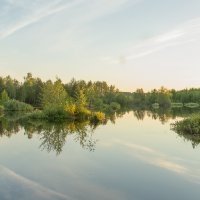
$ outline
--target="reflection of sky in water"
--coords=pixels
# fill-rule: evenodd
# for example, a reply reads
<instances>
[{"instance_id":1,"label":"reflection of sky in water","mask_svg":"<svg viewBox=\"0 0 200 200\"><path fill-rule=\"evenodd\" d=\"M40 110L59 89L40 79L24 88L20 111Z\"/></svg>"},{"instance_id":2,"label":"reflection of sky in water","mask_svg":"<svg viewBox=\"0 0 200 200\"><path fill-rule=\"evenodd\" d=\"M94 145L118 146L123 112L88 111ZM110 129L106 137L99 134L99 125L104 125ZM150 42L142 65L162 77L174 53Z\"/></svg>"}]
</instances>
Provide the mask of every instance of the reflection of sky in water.
<instances>
[{"instance_id":1,"label":"reflection of sky in water","mask_svg":"<svg viewBox=\"0 0 200 200\"><path fill-rule=\"evenodd\" d=\"M121 118L116 120L115 125L108 123L108 125L98 127L95 131L93 137L98 140L95 152L90 152L79 147L79 143L74 142L75 135L67 136L66 143L61 154L56 156L55 152L48 153L38 148L41 143L40 136L36 135L30 140L22 132L9 138L3 136L0 140L0 198L1 200L46 199L55 200L59 199L90 200L127 200L178 200L176 199L186 200L190 199L195 200L199 199L200 193L199 189L200 177L199 165L200 167L199 148L193 149L189 141L185 141L170 130L169 124L172 120L163 125L157 120L145 117L143 121L139 121L130 113Z\"/></svg>"},{"instance_id":2,"label":"reflection of sky in water","mask_svg":"<svg viewBox=\"0 0 200 200\"><path fill-rule=\"evenodd\" d=\"M25 178L6 168L2 166L0 168L0 192L1 200L6 199L16 199L27 200L27 199L31 200L40 199L44 200L51 199L60 200L71 199L71 198L44 187L32 181Z\"/></svg>"}]
</instances>

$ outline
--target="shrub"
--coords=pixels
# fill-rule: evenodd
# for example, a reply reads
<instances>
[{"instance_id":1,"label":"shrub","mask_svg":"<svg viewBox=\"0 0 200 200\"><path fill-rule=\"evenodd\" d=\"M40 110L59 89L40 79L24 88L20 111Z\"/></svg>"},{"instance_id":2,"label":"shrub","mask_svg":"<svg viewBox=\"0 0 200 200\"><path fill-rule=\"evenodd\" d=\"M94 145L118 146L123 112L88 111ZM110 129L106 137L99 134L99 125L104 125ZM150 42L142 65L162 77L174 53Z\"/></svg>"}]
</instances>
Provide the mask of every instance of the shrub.
<instances>
[{"instance_id":1,"label":"shrub","mask_svg":"<svg viewBox=\"0 0 200 200\"><path fill-rule=\"evenodd\" d=\"M34 119L44 119L45 117L45 116L44 112L40 111L41 110L37 110L33 112L27 117Z\"/></svg>"},{"instance_id":2,"label":"shrub","mask_svg":"<svg viewBox=\"0 0 200 200\"><path fill-rule=\"evenodd\" d=\"M1 114L4 110L4 108L1 104L0 106L0 112Z\"/></svg>"},{"instance_id":3,"label":"shrub","mask_svg":"<svg viewBox=\"0 0 200 200\"><path fill-rule=\"evenodd\" d=\"M59 107L48 107L43 111L44 113L44 118L48 119L50 121L58 121L68 118L68 115L66 111Z\"/></svg>"},{"instance_id":4,"label":"shrub","mask_svg":"<svg viewBox=\"0 0 200 200\"><path fill-rule=\"evenodd\" d=\"M77 111L75 115L76 118L79 119L83 119L81 120L85 119L83 120L88 119L89 119L89 118L91 115L91 111L84 107L79 107L78 106Z\"/></svg>"},{"instance_id":5,"label":"shrub","mask_svg":"<svg viewBox=\"0 0 200 200\"><path fill-rule=\"evenodd\" d=\"M87 117L91 115L91 111L89 110L84 106L79 103L73 102L73 100L69 100L66 104L65 110L68 114L69 116L74 117L83 118Z\"/></svg>"},{"instance_id":6,"label":"shrub","mask_svg":"<svg viewBox=\"0 0 200 200\"><path fill-rule=\"evenodd\" d=\"M116 111L120 109L121 108L120 104L116 102L112 102L110 105L111 109L114 111Z\"/></svg>"},{"instance_id":7,"label":"shrub","mask_svg":"<svg viewBox=\"0 0 200 200\"><path fill-rule=\"evenodd\" d=\"M158 103L154 103L153 105L152 103L152 107L155 109L159 109L159 104Z\"/></svg>"},{"instance_id":8,"label":"shrub","mask_svg":"<svg viewBox=\"0 0 200 200\"><path fill-rule=\"evenodd\" d=\"M88 116L91 115L91 111L84 107L80 107L77 111L78 113L84 115Z\"/></svg>"},{"instance_id":9,"label":"shrub","mask_svg":"<svg viewBox=\"0 0 200 200\"><path fill-rule=\"evenodd\" d=\"M187 118L181 121L178 121L173 124L172 125L172 130L173 130L178 133L181 134L200 134L200 115L194 115L189 118Z\"/></svg>"},{"instance_id":10,"label":"shrub","mask_svg":"<svg viewBox=\"0 0 200 200\"><path fill-rule=\"evenodd\" d=\"M171 107L174 108L179 108L183 107L183 103L171 103Z\"/></svg>"},{"instance_id":11,"label":"shrub","mask_svg":"<svg viewBox=\"0 0 200 200\"><path fill-rule=\"evenodd\" d=\"M95 98L92 105L93 106L95 110L103 110L104 109L104 105L105 105L103 102L103 100L99 98Z\"/></svg>"},{"instance_id":12,"label":"shrub","mask_svg":"<svg viewBox=\"0 0 200 200\"><path fill-rule=\"evenodd\" d=\"M33 107L31 105L15 100L9 100L5 102L4 105L4 109L7 111L27 111L27 112L29 111L33 111Z\"/></svg>"},{"instance_id":13,"label":"shrub","mask_svg":"<svg viewBox=\"0 0 200 200\"><path fill-rule=\"evenodd\" d=\"M66 112L70 115L75 115L77 108L75 103L67 103L66 106L65 111L66 109Z\"/></svg>"},{"instance_id":14,"label":"shrub","mask_svg":"<svg viewBox=\"0 0 200 200\"><path fill-rule=\"evenodd\" d=\"M199 104L198 103L194 103L190 102L192 103L185 103L184 106L190 108L195 108L199 107Z\"/></svg>"},{"instance_id":15,"label":"shrub","mask_svg":"<svg viewBox=\"0 0 200 200\"><path fill-rule=\"evenodd\" d=\"M96 121L94 122L102 121L106 119L105 114L102 112L94 112L92 116L92 120Z\"/></svg>"},{"instance_id":16,"label":"shrub","mask_svg":"<svg viewBox=\"0 0 200 200\"><path fill-rule=\"evenodd\" d=\"M10 99L7 92L5 91L7 90L3 90L3 92L1 94L1 101L0 99L1 104L3 104L9 100Z\"/></svg>"}]
</instances>

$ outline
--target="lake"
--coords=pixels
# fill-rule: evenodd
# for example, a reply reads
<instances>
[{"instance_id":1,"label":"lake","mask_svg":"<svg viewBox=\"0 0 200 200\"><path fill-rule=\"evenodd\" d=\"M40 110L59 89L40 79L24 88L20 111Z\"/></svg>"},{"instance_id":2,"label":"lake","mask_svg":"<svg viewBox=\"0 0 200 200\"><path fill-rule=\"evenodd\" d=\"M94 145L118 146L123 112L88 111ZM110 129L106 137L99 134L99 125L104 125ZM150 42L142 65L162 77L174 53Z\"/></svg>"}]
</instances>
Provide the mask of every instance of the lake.
<instances>
[{"instance_id":1,"label":"lake","mask_svg":"<svg viewBox=\"0 0 200 200\"><path fill-rule=\"evenodd\" d=\"M17 123L12 119L8 120L2 119L0 125L0 200L33 200L37 199L46 200L138 200L200 200L200 149L198 142L195 138L181 137L170 129L170 124L176 120L180 120L181 116L162 114L153 114L149 112L132 111L112 119L103 125L92 125L88 122L57 124L51 125L40 122L34 123Z\"/></svg>"}]
</instances>

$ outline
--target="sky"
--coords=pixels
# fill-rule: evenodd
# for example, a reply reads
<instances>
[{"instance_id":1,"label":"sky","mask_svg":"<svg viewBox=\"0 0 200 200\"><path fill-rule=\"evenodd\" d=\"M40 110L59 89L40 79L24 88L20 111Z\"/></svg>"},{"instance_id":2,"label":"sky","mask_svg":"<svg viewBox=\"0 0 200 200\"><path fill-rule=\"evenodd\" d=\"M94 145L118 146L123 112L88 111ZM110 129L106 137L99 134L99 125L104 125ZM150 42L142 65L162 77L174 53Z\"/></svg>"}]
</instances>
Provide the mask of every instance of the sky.
<instances>
[{"instance_id":1,"label":"sky","mask_svg":"<svg viewBox=\"0 0 200 200\"><path fill-rule=\"evenodd\" d=\"M106 81L110 84L113 84L121 90L128 91L133 91L137 88L143 88L147 90L164 86L168 88L180 89L200 86L200 0L194 0L80 0L0 0L0 75L5 76L9 75L20 80L29 72L45 80L60 77L64 82L68 82L71 78L98 81Z\"/></svg>"}]
</instances>

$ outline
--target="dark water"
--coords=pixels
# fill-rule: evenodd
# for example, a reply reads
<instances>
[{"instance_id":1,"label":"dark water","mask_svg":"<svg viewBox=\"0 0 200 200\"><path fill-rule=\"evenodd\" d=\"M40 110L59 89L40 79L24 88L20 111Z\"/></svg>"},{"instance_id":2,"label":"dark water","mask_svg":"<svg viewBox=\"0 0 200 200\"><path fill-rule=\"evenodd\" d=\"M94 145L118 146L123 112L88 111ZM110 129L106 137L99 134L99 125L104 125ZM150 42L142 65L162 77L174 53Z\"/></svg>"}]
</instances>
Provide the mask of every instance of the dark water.
<instances>
[{"instance_id":1,"label":"dark water","mask_svg":"<svg viewBox=\"0 0 200 200\"><path fill-rule=\"evenodd\" d=\"M198 142L195 138L181 137L169 129L171 123L182 118L173 119L174 115L165 113L158 114L138 111L136 112L130 112L118 118L114 118L105 125L94 126L88 122L57 124L51 125L40 122L17 123L12 119L8 120L2 119L0 125L0 200L33 200L37 199L46 200L62 200L66 199L73 200L183 200L200 200L200 149Z\"/></svg>"}]
</instances>

